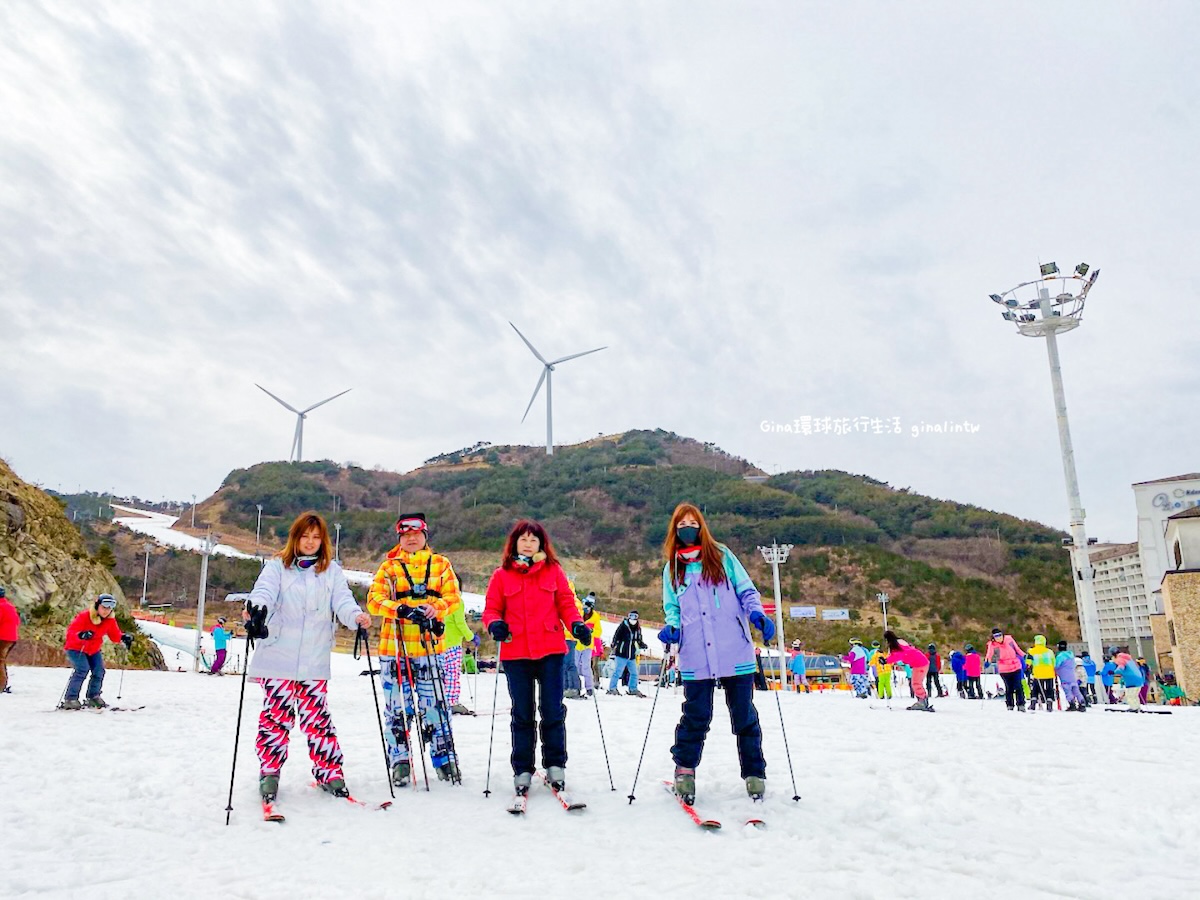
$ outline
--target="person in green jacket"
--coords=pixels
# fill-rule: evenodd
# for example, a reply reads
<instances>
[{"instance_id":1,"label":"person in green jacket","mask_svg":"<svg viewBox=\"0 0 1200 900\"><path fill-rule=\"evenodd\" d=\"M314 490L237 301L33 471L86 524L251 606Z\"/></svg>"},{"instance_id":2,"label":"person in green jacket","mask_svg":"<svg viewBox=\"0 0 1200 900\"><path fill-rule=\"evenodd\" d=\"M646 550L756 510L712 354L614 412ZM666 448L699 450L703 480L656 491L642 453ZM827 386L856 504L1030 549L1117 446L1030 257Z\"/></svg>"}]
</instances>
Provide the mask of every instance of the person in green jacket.
<instances>
[{"instance_id":1,"label":"person in green jacket","mask_svg":"<svg viewBox=\"0 0 1200 900\"><path fill-rule=\"evenodd\" d=\"M452 714L473 715L472 711L460 702L461 686L461 677L463 670L463 641L471 641L477 645L479 640L466 622L463 605L459 604L446 616L444 640L446 649L441 656L441 665L445 683L446 699Z\"/></svg>"}]
</instances>

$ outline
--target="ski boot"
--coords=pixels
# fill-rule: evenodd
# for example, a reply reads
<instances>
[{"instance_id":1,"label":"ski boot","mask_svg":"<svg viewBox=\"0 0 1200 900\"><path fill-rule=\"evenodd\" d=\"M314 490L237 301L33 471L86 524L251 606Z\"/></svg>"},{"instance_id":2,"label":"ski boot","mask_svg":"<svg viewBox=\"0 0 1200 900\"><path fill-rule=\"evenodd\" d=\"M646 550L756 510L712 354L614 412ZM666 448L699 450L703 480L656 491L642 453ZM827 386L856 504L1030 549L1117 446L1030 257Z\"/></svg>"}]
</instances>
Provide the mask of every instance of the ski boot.
<instances>
[{"instance_id":1,"label":"ski boot","mask_svg":"<svg viewBox=\"0 0 1200 900\"><path fill-rule=\"evenodd\" d=\"M908 707L909 710L927 711L931 709L928 697L919 699L913 704Z\"/></svg>"},{"instance_id":2,"label":"ski boot","mask_svg":"<svg viewBox=\"0 0 1200 900\"><path fill-rule=\"evenodd\" d=\"M343 779L338 778L321 784L321 788L335 797L346 799L350 798L350 793Z\"/></svg>"},{"instance_id":3,"label":"ski boot","mask_svg":"<svg viewBox=\"0 0 1200 900\"><path fill-rule=\"evenodd\" d=\"M674 791L684 802L690 805L695 802L696 787L695 776L695 769L677 766L675 770L674 783Z\"/></svg>"},{"instance_id":4,"label":"ski boot","mask_svg":"<svg viewBox=\"0 0 1200 900\"><path fill-rule=\"evenodd\" d=\"M550 766L546 768L546 779L552 788L557 791L561 791L565 789L565 769L560 766Z\"/></svg>"},{"instance_id":5,"label":"ski boot","mask_svg":"<svg viewBox=\"0 0 1200 900\"><path fill-rule=\"evenodd\" d=\"M564 699L578 699L580 695L579 691L574 689L569 689L564 692Z\"/></svg>"},{"instance_id":6,"label":"ski boot","mask_svg":"<svg viewBox=\"0 0 1200 900\"><path fill-rule=\"evenodd\" d=\"M86 701L85 705L90 708L102 709L107 707L108 705L99 695L94 697L88 697Z\"/></svg>"},{"instance_id":7,"label":"ski boot","mask_svg":"<svg viewBox=\"0 0 1200 900\"><path fill-rule=\"evenodd\" d=\"M260 774L259 786L260 796L265 803L273 803L276 799L278 788L279 775Z\"/></svg>"},{"instance_id":8,"label":"ski boot","mask_svg":"<svg viewBox=\"0 0 1200 900\"><path fill-rule=\"evenodd\" d=\"M606 691L606 695L619 696L619 691L615 689L610 689Z\"/></svg>"},{"instance_id":9,"label":"ski boot","mask_svg":"<svg viewBox=\"0 0 1200 900\"><path fill-rule=\"evenodd\" d=\"M587 700L593 698L594 694L594 690L588 690L581 696Z\"/></svg>"},{"instance_id":10,"label":"ski boot","mask_svg":"<svg viewBox=\"0 0 1200 900\"><path fill-rule=\"evenodd\" d=\"M756 801L762 801L765 795L765 778L757 776L748 776L744 779L747 792L751 800Z\"/></svg>"},{"instance_id":11,"label":"ski boot","mask_svg":"<svg viewBox=\"0 0 1200 900\"><path fill-rule=\"evenodd\" d=\"M437 776L439 780L454 783L461 782L461 774L456 762L453 760L449 760L436 767Z\"/></svg>"},{"instance_id":12,"label":"ski boot","mask_svg":"<svg viewBox=\"0 0 1200 900\"><path fill-rule=\"evenodd\" d=\"M78 699L69 699L63 701L60 708L64 710L79 710L83 707Z\"/></svg>"},{"instance_id":13,"label":"ski boot","mask_svg":"<svg viewBox=\"0 0 1200 900\"><path fill-rule=\"evenodd\" d=\"M406 787L409 783L411 776L411 767L409 761L401 761L394 764L391 769L391 776L392 784L397 787Z\"/></svg>"},{"instance_id":14,"label":"ski boot","mask_svg":"<svg viewBox=\"0 0 1200 900\"><path fill-rule=\"evenodd\" d=\"M645 699L648 696L639 690L636 691L631 691L626 695L629 696L641 698Z\"/></svg>"},{"instance_id":15,"label":"ski boot","mask_svg":"<svg viewBox=\"0 0 1200 900\"><path fill-rule=\"evenodd\" d=\"M471 715L471 710L461 703L455 703L450 707L450 711L452 714L463 715Z\"/></svg>"},{"instance_id":16,"label":"ski boot","mask_svg":"<svg viewBox=\"0 0 1200 900\"><path fill-rule=\"evenodd\" d=\"M528 794L532 779L532 773L525 772L514 775L514 791L517 796L525 796Z\"/></svg>"}]
</instances>

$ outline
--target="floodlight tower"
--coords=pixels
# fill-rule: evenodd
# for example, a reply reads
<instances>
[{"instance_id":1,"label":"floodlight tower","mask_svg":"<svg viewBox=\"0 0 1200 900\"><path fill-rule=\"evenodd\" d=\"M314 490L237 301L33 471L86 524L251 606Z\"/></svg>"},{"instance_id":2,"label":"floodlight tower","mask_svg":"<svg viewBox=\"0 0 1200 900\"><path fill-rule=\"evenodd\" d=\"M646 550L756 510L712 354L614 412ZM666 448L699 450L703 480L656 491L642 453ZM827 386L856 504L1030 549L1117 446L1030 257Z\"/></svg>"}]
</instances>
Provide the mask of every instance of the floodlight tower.
<instances>
[{"instance_id":1,"label":"floodlight tower","mask_svg":"<svg viewBox=\"0 0 1200 900\"><path fill-rule=\"evenodd\" d=\"M1070 514L1070 548L1079 619L1083 636L1093 659L1103 659L1103 649L1094 595L1093 580L1094 573L1088 550L1089 545L1084 525L1085 511L1082 507L1070 433L1056 335L1080 326L1087 295L1099 276L1098 268L1088 277L1089 265L1081 262L1069 276L1061 273L1054 262L1041 265L1039 279L1022 283L1002 294L990 294L990 300L1004 307L1002 318L1015 324L1020 335L1045 338L1046 342ZM1052 297L1051 288L1056 282L1058 290Z\"/></svg>"},{"instance_id":2,"label":"floodlight tower","mask_svg":"<svg viewBox=\"0 0 1200 900\"><path fill-rule=\"evenodd\" d=\"M776 610L776 629L778 660L781 690L789 690L788 681L785 674L786 670L785 658L785 644L779 571L779 566L786 562L793 545L789 544L778 545L774 540L770 547L762 546L757 547L766 562L770 564L772 569L774 595Z\"/></svg>"}]
</instances>

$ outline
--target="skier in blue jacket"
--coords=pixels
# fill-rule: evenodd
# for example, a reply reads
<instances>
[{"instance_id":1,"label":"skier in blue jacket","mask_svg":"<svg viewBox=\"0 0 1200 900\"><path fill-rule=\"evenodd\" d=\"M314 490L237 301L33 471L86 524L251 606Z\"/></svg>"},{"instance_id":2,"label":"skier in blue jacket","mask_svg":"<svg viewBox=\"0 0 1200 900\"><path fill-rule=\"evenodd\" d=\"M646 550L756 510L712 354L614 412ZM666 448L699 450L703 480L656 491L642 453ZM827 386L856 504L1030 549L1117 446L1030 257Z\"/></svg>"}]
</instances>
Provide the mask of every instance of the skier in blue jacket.
<instances>
[{"instance_id":1,"label":"skier in blue jacket","mask_svg":"<svg viewBox=\"0 0 1200 900\"><path fill-rule=\"evenodd\" d=\"M950 662L952 670L956 680L956 684L958 695L962 698L966 697L967 676L965 670L965 656L960 650L954 650L950 656Z\"/></svg>"},{"instance_id":2,"label":"skier in blue jacket","mask_svg":"<svg viewBox=\"0 0 1200 900\"><path fill-rule=\"evenodd\" d=\"M1102 686L1105 688L1108 704L1115 704L1117 701L1113 691L1113 687L1117 670L1117 666L1111 657L1106 657L1104 666L1100 671Z\"/></svg>"},{"instance_id":3,"label":"skier in blue jacket","mask_svg":"<svg viewBox=\"0 0 1200 900\"><path fill-rule=\"evenodd\" d=\"M1095 660L1092 659L1088 651L1082 651L1082 663L1085 673L1086 678L1085 693L1092 704L1098 703L1095 687L1095 677L1097 673L1097 666Z\"/></svg>"}]
</instances>

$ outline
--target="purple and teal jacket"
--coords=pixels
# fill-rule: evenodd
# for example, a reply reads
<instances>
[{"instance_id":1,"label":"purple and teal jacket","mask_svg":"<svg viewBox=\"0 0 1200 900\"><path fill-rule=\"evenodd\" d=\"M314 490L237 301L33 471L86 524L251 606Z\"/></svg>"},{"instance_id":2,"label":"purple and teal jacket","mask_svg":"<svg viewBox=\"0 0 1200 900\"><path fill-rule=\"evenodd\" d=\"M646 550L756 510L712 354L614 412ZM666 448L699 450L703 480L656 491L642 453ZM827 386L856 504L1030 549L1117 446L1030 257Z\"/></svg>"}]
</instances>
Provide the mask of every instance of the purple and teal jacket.
<instances>
[{"instance_id":1,"label":"purple and teal jacket","mask_svg":"<svg viewBox=\"0 0 1200 900\"><path fill-rule=\"evenodd\" d=\"M742 564L727 547L721 544L726 579L717 585L701 580L702 568L699 561L686 565L684 582L677 590L672 581L670 564L663 568L663 604L666 624L678 627L681 633L678 660L680 674L684 681L698 681L756 673L757 665L748 616L755 611L762 612L761 597Z\"/></svg>"}]
</instances>

